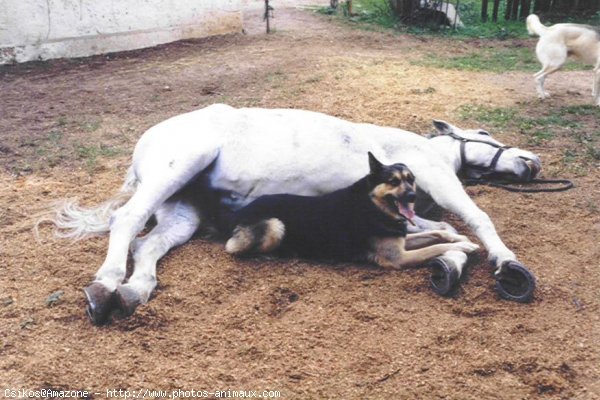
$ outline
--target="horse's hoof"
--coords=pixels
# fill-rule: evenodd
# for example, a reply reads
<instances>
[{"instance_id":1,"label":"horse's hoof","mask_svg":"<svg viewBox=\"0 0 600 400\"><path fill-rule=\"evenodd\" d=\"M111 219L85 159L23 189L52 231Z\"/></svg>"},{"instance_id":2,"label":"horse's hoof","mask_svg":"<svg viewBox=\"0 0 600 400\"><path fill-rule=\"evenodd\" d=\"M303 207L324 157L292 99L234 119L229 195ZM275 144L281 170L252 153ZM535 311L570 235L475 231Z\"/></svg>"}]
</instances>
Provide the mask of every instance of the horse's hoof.
<instances>
[{"instance_id":1,"label":"horse's hoof","mask_svg":"<svg viewBox=\"0 0 600 400\"><path fill-rule=\"evenodd\" d=\"M532 300L534 291L536 286L536 278L532 273L521 264L515 261L510 261L503 265L499 273L495 275L496 279L496 289L501 297L505 299L522 303L526 303Z\"/></svg>"},{"instance_id":2,"label":"horse's hoof","mask_svg":"<svg viewBox=\"0 0 600 400\"><path fill-rule=\"evenodd\" d=\"M89 318L92 323L97 326L105 324L108 320L110 314L114 306L114 292L112 292L100 283L96 282L83 289L86 297L87 303L86 311Z\"/></svg>"},{"instance_id":3,"label":"horse's hoof","mask_svg":"<svg viewBox=\"0 0 600 400\"><path fill-rule=\"evenodd\" d=\"M459 274L458 269L454 266L452 262L442 257L439 257L432 260L429 264L431 268L431 273L430 280L431 286L434 292L442 296L447 296L453 293L459 279Z\"/></svg>"},{"instance_id":4,"label":"horse's hoof","mask_svg":"<svg viewBox=\"0 0 600 400\"><path fill-rule=\"evenodd\" d=\"M116 290L116 295L119 307L124 317L127 317L132 315L137 307L142 303L136 291L125 285L119 285Z\"/></svg>"}]
</instances>

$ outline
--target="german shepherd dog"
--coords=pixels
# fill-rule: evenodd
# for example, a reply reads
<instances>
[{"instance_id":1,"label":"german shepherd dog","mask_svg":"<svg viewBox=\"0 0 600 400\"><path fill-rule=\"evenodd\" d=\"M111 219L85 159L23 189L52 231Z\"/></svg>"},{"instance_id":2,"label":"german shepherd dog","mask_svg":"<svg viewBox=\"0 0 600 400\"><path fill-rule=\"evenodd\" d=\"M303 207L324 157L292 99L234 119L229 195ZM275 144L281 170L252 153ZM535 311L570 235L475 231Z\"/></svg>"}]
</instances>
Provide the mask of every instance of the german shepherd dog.
<instances>
[{"instance_id":1,"label":"german shepherd dog","mask_svg":"<svg viewBox=\"0 0 600 400\"><path fill-rule=\"evenodd\" d=\"M360 260L373 262L385 268L396 268L418 264L452 249L470 253L479 247L463 236L444 231L431 231L407 235L407 225L415 215L413 210L416 197L414 176L405 164L384 165L368 152L370 173L350 186L322 196L304 196L285 194L268 195L260 197L245 207L235 212L233 216L233 234L226 244L226 252L236 255L251 253L267 253L275 251L285 255L296 255L306 258L334 260ZM441 241L454 242L429 245Z\"/></svg>"}]
</instances>

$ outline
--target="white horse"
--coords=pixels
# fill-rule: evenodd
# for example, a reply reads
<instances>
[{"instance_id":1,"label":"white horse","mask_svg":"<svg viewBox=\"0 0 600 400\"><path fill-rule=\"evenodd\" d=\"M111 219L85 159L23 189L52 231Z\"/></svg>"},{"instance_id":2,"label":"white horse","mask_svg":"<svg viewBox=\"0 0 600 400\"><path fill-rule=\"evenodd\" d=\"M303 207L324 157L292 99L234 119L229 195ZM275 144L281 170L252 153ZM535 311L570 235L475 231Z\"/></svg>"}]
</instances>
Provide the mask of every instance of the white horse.
<instances>
[{"instance_id":1,"label":"white horse","mask_svg":"<svg viewBox=\"0 0 600 400\"><path fill-rule=\"evenodd\" d=\"M95 324L104 323L112 310L119 307L128 315L139 305L147 302L157 283L156 264L171 248L187 242L207 218L202 200L216 197L222 209L236 209L265 194L284 193L315 195L327 193L349 185L368 173L366 155L369 150L385 163L403 162L414 172L418 188L440 206L459 216L482 242L488 252L504 297L518 301L529 301L534 285L533 277L516 260L515 254L504 245L490 219L466 194L456 174L461 171L471 176L496 172L523 181L531 180L541 169L540 159L530 152L504 146L481 130L462 130L443 121L433 121L439 135L431 139L401 129L351 122L311 111L288 109L233 108L218 104L171 118L152 127L144 133L135 147L132 164L119 194L96 208L84 209L71 202L64 203L53 219L59 235L75 239L110 232L108 253L92 284L85 289L90 317ZM467 259L465 252L449 251L434 263L438 271L432 282L439 293L446 293L458 278ZM415 218L420 230L442 229L453 230L447 224ZM143 237L136 238L153 214L157 220L154 228ZM126 261L131 248L135 270L126 282Z\"/></svg>"}]
</instances>

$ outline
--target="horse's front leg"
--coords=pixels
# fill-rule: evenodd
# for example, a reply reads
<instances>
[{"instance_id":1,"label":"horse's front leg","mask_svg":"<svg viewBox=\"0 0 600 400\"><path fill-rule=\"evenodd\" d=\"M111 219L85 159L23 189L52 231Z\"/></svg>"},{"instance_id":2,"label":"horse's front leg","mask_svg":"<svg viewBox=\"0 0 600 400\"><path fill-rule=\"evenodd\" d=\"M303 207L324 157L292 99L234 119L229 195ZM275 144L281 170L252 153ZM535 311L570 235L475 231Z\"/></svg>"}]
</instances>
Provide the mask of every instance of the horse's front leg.
<instances>
[{"instance_id":1,"label":"horse's front leg","mask_svg":"<svg viewBox=\"0 0 600 400\"><path fill-rule=\"evenodd\" d=\"M430 231L437 231L441 230L456 234L458 231L448 223L441 221L434 221L423 218L416 215L413 219L415 226L408 224L408 233L414 233Z\"/></svg>"},{"instance_id":2,"label":"horse's front leg","mask_svg":"<svg viewBox=\"0 0 600 400\"><path fill-rule=\"evenodd\" d=\"M453 175L448 175L444 177L432 177L426 176L420 177L419 185L428 193L437 204L460 217L481 241L488 251L488 259L490 263L496 270L497 288L501 296L514 301L525 302L531 300L535 286L535 277L518 262L515 255L501 240L489 216L476 205L466 193L457 177Z\"/></svg>"},{"instance_id":3,"label":"horse's front leg","mask_svg":"<svg viewBox=\"0 0 600 400\"><path fill-rule=\"evenodd\" d=\"M431 275L430 280L433 290L440 295L445 296L454 293L467 261L467 254L462 251L450 250L426 263L431 270ZM421 248L442 242L471 242L469 238L465 236L457 234L444 230L438 231L429 231L408 235L405 246L407 250Z\"/></svg>"}]
</instances>

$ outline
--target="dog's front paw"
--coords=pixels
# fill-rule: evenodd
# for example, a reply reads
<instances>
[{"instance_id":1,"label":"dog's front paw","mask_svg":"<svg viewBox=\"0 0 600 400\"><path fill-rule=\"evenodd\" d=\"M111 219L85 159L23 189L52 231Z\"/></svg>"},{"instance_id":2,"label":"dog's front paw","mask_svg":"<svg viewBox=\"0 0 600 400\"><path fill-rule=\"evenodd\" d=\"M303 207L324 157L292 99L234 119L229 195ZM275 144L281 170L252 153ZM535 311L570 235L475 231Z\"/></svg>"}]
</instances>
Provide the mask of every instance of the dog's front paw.
<instances>
[{"instance_id":1,"label":"dog's front paw","mask_svg":"<svg viewBox=\"0 0 600 400\"><path fill-rule=\"evenodd\" d=\"M461 251L462 252L467 253L471 253L479 249L479 245L475 243L468 241L463 241L459 242L451 243L451 250Z\"/></svg>"}]
</instances>

